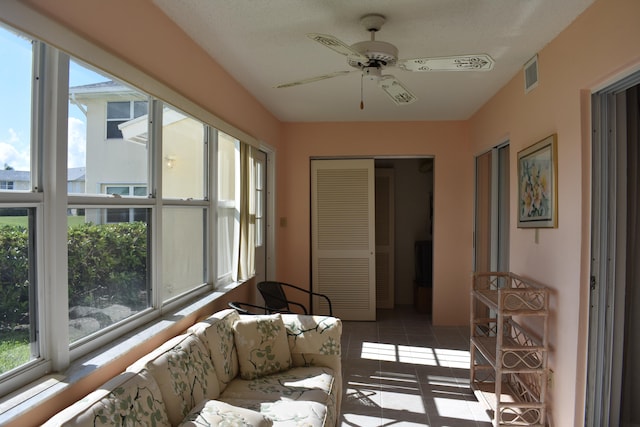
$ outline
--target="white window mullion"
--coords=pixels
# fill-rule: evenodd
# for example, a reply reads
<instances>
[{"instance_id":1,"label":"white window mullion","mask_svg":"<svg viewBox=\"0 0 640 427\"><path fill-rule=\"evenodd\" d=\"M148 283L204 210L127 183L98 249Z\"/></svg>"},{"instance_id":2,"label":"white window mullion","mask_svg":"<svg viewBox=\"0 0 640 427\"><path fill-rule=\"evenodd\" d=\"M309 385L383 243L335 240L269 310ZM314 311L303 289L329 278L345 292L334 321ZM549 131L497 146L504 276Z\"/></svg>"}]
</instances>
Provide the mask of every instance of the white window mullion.
<instances>
[{"instance_id":1,"label":"white window mullion","mask_svg":"<svg viewBox=\"0 0 640 427\"><path fill-rule=\"evenodd\" d=\"M149 123L149 139L148 143L149 157L149 170L150 193L155 196L155 209L152 209L151 240L150 244L151 254L151 260L150 264L151 274L150 278L152 295L151 306L155 308L161 308L163 300L162 289L163 278L162 275L162 249L163 243L162 222L163 204L162 197L163 193L162 188L162 167L163 161L162 138L163 114L163 103L157 100L153 100L149 109L150 118Z\"/></svg>"},{"instance_id":2,"label":"white window mullion","mask_svg":"<svg viewBox=\"0 0 640 427\"><path fill-rule=\"evenodd\" d=\"M208 223L206 245L207 243L207 282L213 284L214 288L217 286L218 269L217 260L218 253L217 236L218 212L217 206L218 194L218 176L217 172L218 166L218 144L217 131L210 126L207 126L207 145L208 151L207 153L209 164L207 172L207 183L208 187L207 192L208 213L207 218Z\"/></svg>"},{"instance_id":3,"label":"white window mullion","mask_svg":"<svg viewBox=\"0 0 640 427\"><path fill-rule=\"evenodd\" d=\"M60 371L67 367L70 359L69 346L68 318L67 230L67 152L69 57L53 48L43 46L44 74L41 78L48 84L46 91L40 95L42 117L40 121L41 127L36 136L39 145L42 149L42 181L46 183L42 190L44 194L44 244L43 257L44 275L39 279L45 290L46 310L44 323L47 349L45 353L51 358L53 370Z\"/></svg>"}]
</instances>

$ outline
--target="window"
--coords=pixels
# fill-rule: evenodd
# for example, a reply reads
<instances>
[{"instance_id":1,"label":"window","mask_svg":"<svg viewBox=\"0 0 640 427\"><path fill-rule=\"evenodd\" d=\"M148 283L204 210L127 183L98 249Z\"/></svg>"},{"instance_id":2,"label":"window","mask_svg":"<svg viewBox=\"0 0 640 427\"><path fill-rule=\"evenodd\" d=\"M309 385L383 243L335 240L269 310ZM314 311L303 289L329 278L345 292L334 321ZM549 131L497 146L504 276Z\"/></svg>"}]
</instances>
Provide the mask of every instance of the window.
<instances>
[{"instance_id":1,"label":"window","mask_svg":"<svg viewBox=\"0 0 640 427\"><path fill-rule=\"evenodd\" d=\"M116 221L114 216L108 224L90 222L78 215L68 217L68 249L69 341L73 343L122 321L151 306L151 295L149 270L150 216L150 209L138 209L136 221L131 222L127 216L124 221ZM98 218L111 215L103 211L117 211L117 209L98 209L90 208L85 210L85 218Z\"/></svg>"},{"instance_id":2,"label":"window","mask_svg":"<svg viewBox=\"0 0 640 427\"><path fill-rule=\"evenodd\" d=\"M206 179L205 168L207 164L207 148L205 142L205 132L207 127L202 123L173 108L165 106L162 112L162 144L163 166L163 198L204 200L206 196Z\"/></svg>"},{"instance_id":3,"label":"window","mask_svg":"<svg viewBox=\"0 0 640 427\"><path fill-rule=\"evenodd\" d=\"M42 194L31 192L31 108L34 60L32 41L0 25L0 55L7 66L0 70L0 88L4 101L0 103L0 165L5 165L0 172L0 189L9 191L0 193L0 275L0 385L4 379L12 376L40 360L39 324L37 291L38 285L36 252L37 218L41 211ZM20 199L17 190L27 191Z\"/></svg>"},{"instance_id":4,"label":"window","mask_svg":"<svg viewBox=\"0 0 640 427\"><path fill-rule=\"evenodd\" d=\"M162 240L168 244L163 244L162 283L162 301L168 301L202 286L206 281L207 269L207 231L209 227L208 217L210 210L208 195L207 171L208 167L208 140L209 126L170 106L164 106L162 110L162 196L165 206L162 212Z\"/></svg>"},{"instance_id":5,"label":"window","mask_svg":"<svg viewBox=\"0 0 640 427\"><path fill-rule=\"evenodd\" d=\"M207 210L199 207L183 207L172 206L163 208L163 241L169 243L163 246L163 253L162 272L163 276L162 297L163 301L170 301L176 297L203 285L206 281L206 253L205 248L207 223L206 218Z\"/></svg>"},{"instance_id":6,"label":"window","mask_svg":"<svg viewBox=\"0 0 640 427\"><path fill-rule=\"evenodd\" d=\"M107 135L107 139L123 139L123 134L119 126L131 120L148 114L148 101L112 101L107 103L107 119L106 123Z\"/></svg>"},{"instance_id":7,"label":"window","mask_svg":"<svg viewBox=\"0 0 640 427\"><path fill-rule=\"evenodd\" d=\"M113 77L82 64L73 59L70 64L69 79L69 118L68 151L69 181L71 178L72 168L76 168L76 188L79 193L90 194L115 194L106 192L104 184L117 182L136 183L140 187L148 188L149 176L148 177L149 152L147 144L149 127L148 106L148 96L134 88L118 81ZM118 140L104 141L102 125L109 115L118 116ZM78 184L84 180L84 185Z\"/></svg>"},{"instance_id":8,"label":"window","mask_svg":"<svg viewBox=\"0 0 640 427\"><path fill-rule=\"evenodd\" d=\"M13 66L0 70L0 91L13 101L0 106L0 168L0 191L0 204L0 259L12 260L0 263L0 393L5 394L53 370L63 370L75 359L115 339L204 292L213 290L213 284L231 282L237 269L240 173L239 140L140 90L40 42L30 40L0 27L0 54ZM67 130L66 141L48 127ZM66 155L67 169L60 168L59 154ZM68 102L68 111L50 106ZM70 80L54 78L68 71ZM50 179L64 183L65 176L67 185L51 185Z\"/></svg>"},{"instance_id":9,"label":"window","mask_svg":"<svg viewBox=\"0 0 640 427\"><path fill-rule=\"evenodd\" d=\"M35 234L35 208L1 208L0 213L0 257L3 261L0 265L0 293L2 297L0 304L0 375L19 367L24 364L39 357L39 349L37 341L37 331L38 317L36 312L37 302L35 295L37 288L37 283L35 275L35 248L33 243Z\"/></svg>"}]
</instances>

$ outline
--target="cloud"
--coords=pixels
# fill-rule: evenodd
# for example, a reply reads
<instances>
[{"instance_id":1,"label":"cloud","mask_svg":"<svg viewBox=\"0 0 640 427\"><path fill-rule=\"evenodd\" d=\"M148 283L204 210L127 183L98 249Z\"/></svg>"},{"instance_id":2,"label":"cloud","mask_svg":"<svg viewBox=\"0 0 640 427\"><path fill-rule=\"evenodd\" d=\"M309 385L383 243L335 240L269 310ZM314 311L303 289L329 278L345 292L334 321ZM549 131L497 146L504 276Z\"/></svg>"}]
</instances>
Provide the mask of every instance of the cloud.
<instances>
[{"instance_id":1,"label":"cloud","mask_svg":"<svg viewBox=\"0 0 640 427\"><path fill-rule=\"evenodd\" d=\"M14 129L10 128L8 130L8 138L6 139L0 140L0 167L4 167L5 164L16 170L26 171L30 170L30 152L29 143L22 142L19 134Z\"/></svg>"},{"instance_id":2,"label":"cloud","mask_svg":"<svg viewBox=\"0 0 640 427\"><path fill-rule=\"evenodd\" d=\"M86 167L86 122L74 117L69 117L68 122L68 167Z\"/></svg>"},{"instance_id":3,"label":"cloud","mask_svg":"<svg viewBox=\"0 0 640 427\"><path fill-rule=\"evenodd\" d=\"M14 170L25 171L30 170L30 142L23 140L18 132L10 127L7 132L7 137L0 140L0 168L3 168L5 164L11 166ZM69 117L68 122L68 167L86 167L86 123L77 118Z\"/></svg>"}]
</instances>

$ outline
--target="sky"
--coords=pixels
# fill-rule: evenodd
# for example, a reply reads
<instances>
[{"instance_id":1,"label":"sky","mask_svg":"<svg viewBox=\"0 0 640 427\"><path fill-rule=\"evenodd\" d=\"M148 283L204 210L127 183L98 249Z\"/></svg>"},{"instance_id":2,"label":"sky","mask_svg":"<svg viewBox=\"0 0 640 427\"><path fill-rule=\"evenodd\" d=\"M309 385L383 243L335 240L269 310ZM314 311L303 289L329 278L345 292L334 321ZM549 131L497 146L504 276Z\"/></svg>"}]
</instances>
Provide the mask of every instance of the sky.
<instances>
[{"instance_id":1,"label":"sky","mask_svg":"<svg viewBox=\"0 0 640 427\"><path fill-rule=\"evenodd\" d=\"M16 170L26 171L30 170L30 145L31 131L30 127L31 105L32 47L31 41L8 30L0 25L0 169L9 166ZM68 167L85 167L86 138L86 119L84 115L76 106L70 105L68 123ZM70 69L70 86L75 86L105 81L109 79L71 60Z\"/></svg>"}]
</instances>

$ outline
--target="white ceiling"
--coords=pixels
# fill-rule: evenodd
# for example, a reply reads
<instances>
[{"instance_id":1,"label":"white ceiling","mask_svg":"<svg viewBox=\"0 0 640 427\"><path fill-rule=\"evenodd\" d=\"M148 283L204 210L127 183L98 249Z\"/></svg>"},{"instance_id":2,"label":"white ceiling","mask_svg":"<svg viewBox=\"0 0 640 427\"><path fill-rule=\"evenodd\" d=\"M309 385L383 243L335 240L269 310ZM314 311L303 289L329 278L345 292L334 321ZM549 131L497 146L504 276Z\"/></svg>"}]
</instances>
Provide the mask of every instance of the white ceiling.
<instances>
[{"instance_id":1,"label":"white ceiling","mask_svg":"<svg viewBox=\"0 0 640 427\"><path fill-rule=\"evenodd\" d=\"M595 0L152 0L165 13L280 120L288 122L333 121L403 121L467 119L493 95L522 69L523 65L585 10ZM364 81L364 110L359 110L361 75L355 73L293 87L276 89L276 85L343 70L350 70L345 57L306 37L306 33L320 33L332 35L349 45L370 38L360 23L360 17L370 13L383 14L387 20L375 39L392 43L398 48L400 59L486 53L495 59L494 70L483 72L407 72L396 67L385 70L383 74L393 74L419 99L412 104L397 106L371 81ZM544 83L544 70L541 68L540 81Z\"/></svg>"}]
</instances>

